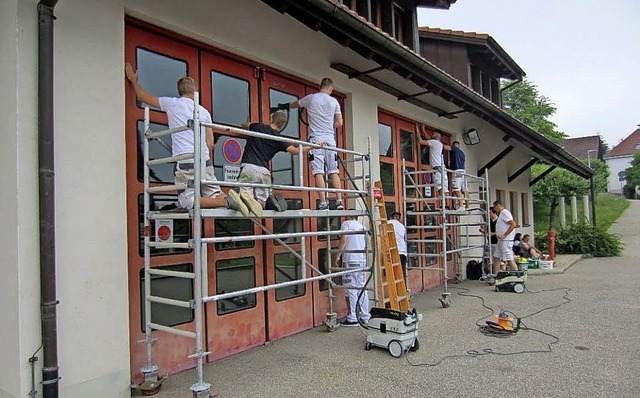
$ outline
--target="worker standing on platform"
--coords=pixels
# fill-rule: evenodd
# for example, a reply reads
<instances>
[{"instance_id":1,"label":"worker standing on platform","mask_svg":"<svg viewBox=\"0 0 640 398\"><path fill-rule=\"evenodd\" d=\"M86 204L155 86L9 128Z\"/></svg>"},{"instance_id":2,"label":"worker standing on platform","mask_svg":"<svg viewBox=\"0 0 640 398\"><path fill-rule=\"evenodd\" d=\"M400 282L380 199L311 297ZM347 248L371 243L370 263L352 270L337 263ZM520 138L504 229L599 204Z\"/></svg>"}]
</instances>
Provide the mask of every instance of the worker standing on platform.
<instances>
[{"instance_id":1,"label":"worker standing on platform","mask_svg":"<svg viewBox=\"0 0 640 398\"><path fill-rule=\"evenodd\" d=\"M363 268L366 264L366 257L365 227L358 221L356 216L347 216L341 227L341 231L345 232L358 231L363 232L358 234L341 235L338 250L339 255L335 261L336 268L340 266L340 260L342 260L342 268ZM364 289L366 280L364 271L343 275L343 286L346 287L346 296L349 312L346 320L340 323L344 326L357 326L359 323L355 305L359 305L360 311L359 316L360 320L366 323L370 319L369 308L369 299L367 291Z\"/></svg>"},{"instance_id":2,"label":"worker standing on platform","mask_svg":"<svg viewBox=\"0 0 640 398\"><path fill-rule=\"evenodd\" d=\"M444 195L449 192L448 185L448 177L446 171L444 174L444 181L442 181L442 175L441 171L444 166L443 150L451 150L450 145L445 145L440 141L441 135L438 130L434 131L432 138L429 139L424 125L419 126L418 139L421 145L429 146L429 153L430 165L435 172L434 174L436 187L436 191L441 191L441 194Z\"/></svg>"},{"instance_id":3,"label":"worker standing on platform","mask_svg":"<svg viewBox=\"0 0 640 398\"><path fill-rule=\"evenodd\" d=\"M159 108L167 114L169 129L187 125L189 120L193 118L194 102L194 95L198 85L191 77L183 77L177 81L177 90L180 97L157 97L149 94L139 84L136 72L128 62L125 67L125 74L140 101L154 107ZM204 208L212 208L227 207L239 211L245 216L249 216L249 211L236 192L230 191L228 196L223 193L219 185L211 183L202 183L200 205ZM172 156L190 153L194 153L194 135L192 130L186 130L171 134L172 144ZM201 143L202 156L206 163L206 170L203 170L202 177L208 181L217 181L211 159L211 155L213 148L213 132L211 128L206 128L206 140ZM185 184L194 179L194 160L190 159L177 162L175 166L175 184ZM180 207L190 209L194 207L194 188L189 187L179 193L178 200ZM211 123L212 119L210 113L203 107L199 105L199 114L202 122Z\"/></svg>"},{"instance_id":4,"label":"worker standing on platform","mask_svg":"<svg viewBox=\"0 0 640 398\"><path fill-rule=\"evenodd\" d=\"M452 171L452 180L453 192L458 198L458 206L457 210L464 211L469 207L468 188L467 178L464 174L466 173L465 166L465 153L460 149L460 145L459 141L453 141L450 152L450 168ZM465 202L464 198L466 198L466 207Z\"/></svg>"},{"instance_id":5,"label":"worker standing on platform","mask_svg":"<svg viewBox=\"0 0 640 398\"><path fill-rule=\"evenodd\" d=\"M494 208L499 214L496 224L496 235L498 239L498 245L497 249L501 261L505 262L508 267L512 270L519 270L514 260L513 243L515 235L515 229L517 226L510 211L505 208L503 203L499 199L492 204Z\"/></svg>"},{"instance_id":6,"label":"worker standing on platform","mask_svg":"<svg viewBox=\"0 0 640 398\"><path fill-rule=\"evenodd\" d=\"M338 101L331 96L334 87L332 79L324 77L321 82L319 92L305 96L301 99L290 104L278 104L282 108L306 108L309 126L309 142L317 144L324 142L327 147L336 147L336 138L335 129L343 125L343 119ZM341 189L338 166L337 152L326 149L312 149L310 153L312 174L314 175L316 187L325 188L325 181L324 172L326 166L331 188ZM326 192L319 192L320 203L317 210L328 210L329 204ZM337 210L344 210L341 193L337 193Z\"/></svg>"},{"instance_id":7,"label":"worker standing on platform","mask_svg":"<svg viewBox=\"0 0 640 398\"><path fill-rule=\"evenodd\" d=\"M396 242L401 262L404 278L406 284L407 278L407 240L406 235L407 231L405 226L401 222L402 214L396 211L391 214L391 218L388 222L393 226L396 238Z\"/></svg>"},{"instance_id":8,"label":"worker standing on platform","mask_svg":"<svg viewBox=\"0 0 640 398\"><path fill-rule=\"evenodd\" d=\"M278 152L288 152L294 155L300 154L298 146L284 142L255 137L247 136L242 159L242 168L238 178L239 183L250 183L270 185L272 181L269 163ZM281 131L287 123L287 116L282 112L274 112L271 117L269 124L248 122L242 123L242 128L248 130L279 137ZM270 196L270 190L266 188L255 188L255 196L262 208L251 210L255 213L265 207L269 210L283 211L287 210L287 203L283 196L279 193ZM242 186L240 190L240 196L247 203L254 194L254 188ZM302 152L307 153L311 147L305 147Z\"/></svg>"}]
</instances>

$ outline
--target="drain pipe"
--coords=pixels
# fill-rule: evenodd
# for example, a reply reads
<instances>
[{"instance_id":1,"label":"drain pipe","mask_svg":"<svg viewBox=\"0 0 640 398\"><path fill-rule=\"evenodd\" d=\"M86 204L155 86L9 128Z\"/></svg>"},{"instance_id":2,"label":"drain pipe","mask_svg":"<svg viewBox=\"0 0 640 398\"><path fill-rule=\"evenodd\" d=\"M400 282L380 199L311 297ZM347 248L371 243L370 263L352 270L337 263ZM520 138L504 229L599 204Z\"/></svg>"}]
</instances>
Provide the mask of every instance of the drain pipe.
<instances>
[{"instance_id":1,"label":"drain pipe","mask_svg":"<svg viewBox=\"0 0 640 398\"><path fill-rule=\"evenodd\" d=\"M41 308L41 318L43 353L43 367L42 374L43 398L57 398L59 391L59 379L57 337L57 317L55 245L55 201L54 148L54 77L53 69L54 41L54 16L53 12L58 0L41 0L37 5L39 26L38 39L38 119L39 187L40 257Z\"/></svg>"}]
</instances>

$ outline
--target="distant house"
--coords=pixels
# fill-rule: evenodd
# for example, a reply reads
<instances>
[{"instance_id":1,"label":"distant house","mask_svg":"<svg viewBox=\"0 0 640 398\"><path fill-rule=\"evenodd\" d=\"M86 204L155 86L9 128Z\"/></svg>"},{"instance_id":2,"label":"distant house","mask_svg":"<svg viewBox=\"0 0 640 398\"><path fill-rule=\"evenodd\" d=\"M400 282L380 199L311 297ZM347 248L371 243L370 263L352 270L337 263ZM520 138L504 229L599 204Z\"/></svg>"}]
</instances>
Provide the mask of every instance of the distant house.
<instances>
[{"instance_id":1,"label":"distant house","mask_svg":"<svg viewBox=\"0 0 640 398\"><path fill-rule=\"evenodd\" d=\"M608 165L610 170L610 175L608 185L608 191L612 193L620 193L626 181L620 181L620 173L630 166L633 156L636 151L640 151L640 127L631 134L606 154L603 156Z\"/></svg>"},{"instance_id":2,"label":"distant house","mask_svg":"<svg viewBox=\"0 0 640 398\"><path fill-rule=\"evenodd\" d=\"M604 155L602 139L597 134L592 136L579 137L573 138L569 138L565 140L562 146L564 150L580 160L597 159L602 160Z\"/></svg>"}]
</instances>

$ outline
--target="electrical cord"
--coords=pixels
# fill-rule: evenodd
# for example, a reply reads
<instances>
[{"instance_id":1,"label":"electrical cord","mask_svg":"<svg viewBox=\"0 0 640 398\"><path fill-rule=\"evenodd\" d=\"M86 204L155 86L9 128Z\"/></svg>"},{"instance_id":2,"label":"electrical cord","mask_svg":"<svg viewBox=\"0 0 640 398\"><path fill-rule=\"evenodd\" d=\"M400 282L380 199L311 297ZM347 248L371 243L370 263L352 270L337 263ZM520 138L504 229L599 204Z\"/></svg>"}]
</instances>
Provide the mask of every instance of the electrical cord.
<instances>
[{"instance_id":1,"label":"electrical cord","mask_svg":"<svg viewBox=\"0 0 640 398\"><path fill-rule=\"evenodd\" d=\"M529 327L521 320L526 318L531 317L547 310L554 309L571 302L568 295L572 288L562 287L564 288L547 289L536 291L526 290L531 293L536 294L554 291L564 290L563 302L553 306L546 307L540 310L519 318L520 320L520 329L538 333L553 339L553 341L549 342L545 348L537 350L526 350L507 352L494 351L492 348L485 348L481 350L469 350L460 354L451 354L443 356L436 363L413 363L409 358L408 351L403 354L406 360L409 365L419 367L434 367L449 359L469 357L474 358L487 355L510 356L527 354L548 353L552 352L552 345L557 344L560 340L560 338L552 334L539 329ZM479 326L479 331L487 336L502 338L509 337L515 333L512 332L495 330L489 334L486 331L489 326L480 325L479 322L487 317L482 317L476 321L476 325ZM478 295L468 294L469 289L458 287L451 287L453 289L465 290L456 294L465 297L471 297L480 299L483 307L494 313L493 309L485 304L484 298ZM511 314L517 318L517 315L510 311L504 311ZM417 338L415 331L413 339Z\"/></svg>"}]
</instances>

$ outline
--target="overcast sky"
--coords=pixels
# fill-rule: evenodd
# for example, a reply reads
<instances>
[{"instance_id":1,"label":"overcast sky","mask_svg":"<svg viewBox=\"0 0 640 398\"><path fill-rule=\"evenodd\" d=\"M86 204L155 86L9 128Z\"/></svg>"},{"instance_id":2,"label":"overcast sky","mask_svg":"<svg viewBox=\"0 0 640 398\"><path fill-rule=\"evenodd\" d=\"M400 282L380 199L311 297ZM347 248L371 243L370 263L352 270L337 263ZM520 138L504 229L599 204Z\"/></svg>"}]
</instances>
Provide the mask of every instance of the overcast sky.
<instances>
[{"instance_id":1,"label":"overcast sky","mask_svg":"<svg viewBox=\"0 0 640 398\"><path fill-rule=\"evenodd\" d=\"M526 73L528 79L538 86L539 91L558 107L553 120L559 129L572 137L591 135L601 132L611 147L634 131L640 123L640 0L556 0L552 1L530 0L459 0L448 10L420 9L418 16L420 26L436 27L490 34L520 66Z\"/></svg>"}]
</instances>

